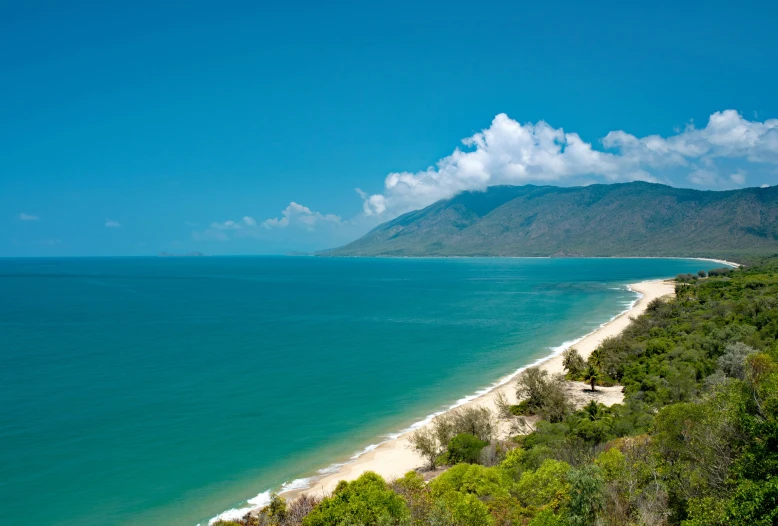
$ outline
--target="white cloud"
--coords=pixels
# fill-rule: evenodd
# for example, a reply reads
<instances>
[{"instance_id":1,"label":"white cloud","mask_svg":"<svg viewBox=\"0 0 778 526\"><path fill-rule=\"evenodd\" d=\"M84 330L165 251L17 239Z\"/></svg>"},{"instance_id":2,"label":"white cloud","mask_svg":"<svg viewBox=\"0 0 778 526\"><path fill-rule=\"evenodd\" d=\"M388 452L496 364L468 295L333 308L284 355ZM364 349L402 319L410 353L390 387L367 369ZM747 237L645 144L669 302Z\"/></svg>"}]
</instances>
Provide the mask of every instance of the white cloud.
<instances>
[{"instance_id":1,"label":"white cloud","mask_svg":"<svg viewBox=\"0 0 778 526\"><path fill-rule=\"evenodd\" d=\"M369 195L358 189L365 215L388 218L410 210L419 208L466 190L483 190L490 185L535 183L556 184L582 184L586 182L651 181L668 181L666 173L680 170L686 172L687 180L701 186L745 185L745 172L740 170L728 176L720 176L717 161L725 159L739 159L753 163L778 164L778 118L761 122L746 120L734 109L711 114L706 127L697 130L692 123L668 137L653 135L640 138L621 130L609 132L602 140L603 151L594 148L577 134L555 128L544 122L522 124L501 113L496 116L489 127L462 141L464 149L456 148L452 154L439 160L435 166L418 172L391 173L385 178L383 193Z\"/></svg>"},{"instance_id":2,"label":"white cloud","mask_svg":"<svg viewBox=\"0 0 778 526\"><path fill-rule=\"evenodd\" d=\"M215 222L210 225L210 228L216 230L240 230L249 227L255 227L257 224L253 218L249 216L244 216L242 220L237 221L229 220L222 222Z\"/></svg>"},{"instance_id":3,"label":"white cloud","mask_svg":"<svg viewBox=\"0 0 778 526\"><path fill-rule=\"evenodd\" d=\"M110 219L106 219L105 223L105 227L110 228L120 228L121 226L122 225L118 222Z\"/></svg>"},{"instance_id":4,"label":"white cloud","mask_svg":"<svg viewBox=\"0 0 778 526\"><path fill-rule=\"evenodd\" d=\"M408 172L390 173L385 180L385 190L383 194L368 195L360 191L365 215L380 215L388 211L392 215L415 209L466 190L483 190L488 186L502 184L522 184L537 182L560 184L571 179L595 175L611 182L630 180L657 180L640 166L617 154L595 150L577 134L554 128L544 122L521 124L500 113L493 120L490 127L462 141L465 150L458 148L450 155L439 160L434 167L415 173Z\"/></svg>"},{"instance_id":5,"label":"white cloud","mask_svg":"<svg viewBox=\"0 0 778 526\"><path fill-rule=\"evenodd\" d=\"M240 220L214 223L206 230L192 233L194 238L224 240L236 237L262 237L264 232L279 232L294 227L310 232L325 227L341 236L347 232L364 233L369 227L408 211L420 208L463 191L481 191L492 185L520 185L530 183L562 185L583 185L641 180L668 183L686 181L699 187L730 188L745 185L747 172L753 181L778 167L778 119L749 121L733 109L711 114L704 128L697 128L691 122L668 136L652 135L638 137L622 130L610 131L595 147L575 133L556 128L543 121L523 124L499 113L487 128L462 140L462 145L427 169L414 172L395 172L387 174L382 192L371 194L355 188L362 201L362 213L344 222L338 215L317 212L293 201L277 216L258 222L248 216Z\"/></svg>"},{"instance_id":6,"label":"white cloud","mask_svg":"<svg viewBox=\"0 0 778 526\"><path fill-rule=\"evenodd\" d=\"M764 184L759 188L770 188L770 185L768 184Z\"/></svg>"},{"instance_id":7,"label":"white cloud","mask_svg":"<svg viewBox=\"0 0 778 526\"><path fill-rule=\"evenodd\" d=\"M310 210L309 208L294 202L291 202L282 212L281 217L271 218L262 222L262 226L266 228L284 228L294 224L299 225L307 229L313 229L316 224L322 222L336 224L341 223L341 218L333 214L322 214L318 212Z\"/></svg>"},{"instance_id":8,"label":"white cloud","mask_svg":"<svg viewBox=\"0 0 778 526\"><path fill-rule=\"evenodd\" d=\"M314 232L317 226L324 224L336 227L344 224L339 216L332 214L323 214L295 202L291 202L282 212L279 217L270 218L258 223L253 217L245 216L239 221L230 220L212 223L209 228L203 231L193 231L192 235L195 240L207 240L226 241L235 237L252 237L259 238L267 235L267 231L295 227Z\"/></svg>"},{"instance_id":9,"label":"white cloud","mask_svg":"<svg viewBox=\"0 0 778 526\"><path fill-rule=\"evenodd\" d=\"M28 214L22 212L18 215L18 219L21 221L36 221L40 220L40 217L36 215Z\"/></svg>"},{"instance_id":10,"label":"white cloud","mask_svg":"<svg viewBox=\"0 0 778 526\"><path fill-rule=\"evenodd\" d=\"M703 169L698 169L688 175L688 180L694 184L702 186L714 186L720 184L720 180L718 176L715 172L709 170Z\"/></svg>"},{"instance_id":11,"label":"white cloud","mask_svg":"<svg viewBox=\"0 0 778 526\"><path fill-rule=\"evenodd\" d=\"M738 170L738 171L730 175L730 180L736 184L739 185L744 185L746 181L746 172L743 170Z\"/></svg>"},{"instance_id":12,"label":"white cloud","mask_svg":"<svg viewBox=\"0 0 778 526\"><path fill-rule=\"evenodd\" d=\"M619 148L623 156L631 158L638 162L654 166L659 166L672 164L685 165L695 161L707 162L720 158L742 158L754 162L778 163L778 119L772 119L762 122L745 120L736 110L725 110L711 115L705 128L697 129L691 124L683 131L667 138L654 135L639 139L622 131L611 132L602 140L605 148Z\"/></svg>"}]
</instances>

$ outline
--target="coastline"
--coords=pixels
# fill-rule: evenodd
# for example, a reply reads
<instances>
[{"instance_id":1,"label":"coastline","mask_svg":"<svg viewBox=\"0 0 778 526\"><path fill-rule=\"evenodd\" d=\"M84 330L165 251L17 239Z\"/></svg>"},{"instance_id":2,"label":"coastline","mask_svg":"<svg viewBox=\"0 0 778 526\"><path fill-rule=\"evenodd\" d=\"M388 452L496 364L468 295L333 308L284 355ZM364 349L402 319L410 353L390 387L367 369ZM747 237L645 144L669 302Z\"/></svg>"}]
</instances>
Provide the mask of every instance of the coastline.
<instances>
[{"instance_id":1,"label":"coastline","mask_svg":"<svg viewBox=\"0 0 778 526\"><path fill-rule=\"evenodd\" d=\"M349 255L341 255L333 256L321 254L314 254L315 257L343 258L375 258L398 259L471 259L484 258L507 259L683 259L690 260L707 261L735 268L740 268L742 264L726 260L706 257L682 256L575 256L565 257L543 256L492 256L488 255L446 256L439 255L431 256L391 256L381 255L371 256Z\"/></svg>"},{"instance_id":2,"label":"coastline","mask_svg":"<svg viewBox=\"0 0 778 526\"><path fill-rule=\"evenodd\" d=\"M380 443L369 446L343 463L331 465L318 471L318 475L285 483L278 493L287 499L293 499L303 494L324 495L331 493L340 480L354 480L366 471L373 471L387 479L402 477L406 472L419 468L425 461L409 448L409 436L414 430L427 425L433 417L459 407L480 405L494 409L494 403L499 393L506 396L511 403L517 403L514 391L513 380L527 367L538 366L551 373L563 373L562 350L574 346L585 360L604 338L618 335L628 326L632 318L641 315L652 300L674 294L674 284L666 280L651 280L628 285L629 290L640 295L628 308L590 333L570 342L565 342L548 355L502 378L490 386L458 401L451 406L428 417L397 433ZM228 510L211 519L209 523L222 519L236 519L269 503L270 492L266 491L249 500L247 507ZM727 262L705 258L705 260L731 264Z\"/></svg>"}]
</instances>

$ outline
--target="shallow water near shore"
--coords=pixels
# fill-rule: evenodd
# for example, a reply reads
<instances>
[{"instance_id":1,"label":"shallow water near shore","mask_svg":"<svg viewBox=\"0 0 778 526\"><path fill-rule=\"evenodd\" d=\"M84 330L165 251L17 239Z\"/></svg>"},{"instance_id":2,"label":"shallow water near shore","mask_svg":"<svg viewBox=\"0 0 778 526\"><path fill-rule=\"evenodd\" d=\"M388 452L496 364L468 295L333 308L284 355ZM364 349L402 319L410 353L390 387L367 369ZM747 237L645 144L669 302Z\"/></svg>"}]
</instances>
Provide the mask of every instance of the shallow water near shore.
<instances>
[{"instance_id":1,"label":"shallow water near shore","mask_svg":"<svg viewBox=\"0 0 778 526\"><path fill-rule=\"evenodd\" d=\"M192 526L285 482L303 478L352 455L548 353L553 348L589 332L623 310L637 297L625 288L626 283L722 266L708 261L664 259L392 259L261 257L201 258L0 259L0 447L0 524L163 524Z\"/></svg>"}]
</instances>

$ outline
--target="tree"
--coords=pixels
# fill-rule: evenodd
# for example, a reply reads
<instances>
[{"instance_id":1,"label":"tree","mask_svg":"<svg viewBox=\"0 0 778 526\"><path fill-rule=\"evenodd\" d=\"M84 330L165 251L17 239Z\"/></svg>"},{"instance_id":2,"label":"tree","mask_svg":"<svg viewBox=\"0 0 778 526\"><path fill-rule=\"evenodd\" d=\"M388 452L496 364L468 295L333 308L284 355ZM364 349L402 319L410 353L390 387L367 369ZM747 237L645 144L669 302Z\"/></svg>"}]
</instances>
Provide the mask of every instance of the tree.
<instances>
[{"instance_id":1,"label":"tree","mask_svg":"<svg viewBox=\"0 0 778 526\"><path fill-rule=\"evenodd\" d=\"M572 410L572 404L568 401L566 392L564 388L564 377L560 375L551 375L546 371L537 367L532 367L527 369L518 377L516 394L518 399L522 400L521 405L531 414L536 414L553 422L561 422Z\"/></svg>"},{"instance_id":2,"label":"tree","mask_svg":"<svg viewBox=\"0 0 778 526\"><path fill-rule=\"evenodd\" d=\"M749 355L756 353L757 350L741 342L728 344L725 349L725 353L718 358L718 366L724 373L728 377L744 380L746 371L746 361Z\"/></svg>"},{"instance_id":3,"label":"tree","mask_svg":"<svg viewBox=\"0 0 778 526\"><path fill-rule=\"evenodd\" d=\"M454 409L435 417L430 424L413 432L409 438L411 448L428 461L430 468L434 468L438 458L446 449L453 437L462 433L467 433L476 437L487 444L493 437L496 427L493 412L484 406L468 406Z\"/></svg>"},{"instance_id":4,"label":"tree","mask_svg":"<svg viewBox=\"0 0 778 526\"><path fill-rule=\"evenodd\" d=\"M522 372L517 381L516 393L517 399L522 400L529 410L534 412L542 406L546 394L548 381L548 372L537 367L530 367Z\"/></svg>"},{"instance_id":5,"label":"tree","mask_svg":"<svg viewBox=\"0 0 778 526\"><path fill-rule=\"evenodd\" d=\"M594 366L599 368L602 364L603 353L602 346L599 346L591 352L587 360L587 363Z\"/></svg>"},{"instance_id":6,"label":"tree","mask_svg":"<svg viewBox=\"0 0 778 526\"><path fill-rule=\"evenodd\" d=\"M601 420L605 416L607 408L605 405L599 403L594 400L590 400L588 404L582 408L582 410L590 421L596 421Z\"/></svg>"},{"instance_id":7,"label":"tree","mask_svg":"<svg viewBox=\"0 0 778 526\"><path fill-rule=\"evenodd\" d=\"M506 472L500 468L466 464L458 464L434 479L430 484L431 493L447 512L442 516L449 515L448 520L439 522L440 526L487 526L495 523L494 516L500 516L512 505L511 492L512 481Z\"/></svg>"},{"instance_id":8,"label":"tree","mask_svg":"<svg viewBox=\"0 0 778 526\"><path fill-rule=\"evenodd\" d=\"M570 483L570 501L568 505L569 523L573 526L590 526L595 524L599 514L603 511L605 502L604 489L605 484L601 468L595 465L588 465L579 469L571 470L568 474L568 479Z\"/></svg>"},{"instance_id":9,"label":"tree","mask_svg":"<svg viewBox=\"0 0 778 526\"><path fill-rule=\"evenodd\" d=\"M409 437L410 447L426 460L430 469L434 469L436 464L436 460L441 453L441 446L435 431L431 426L426 426L414 431Z\"/></svg>"},{"instance_id":10,"label":"tree","mask_svg":"<svg viewBox=\"0 0 778 526\"><path fill-rule=\"evenodd\" d=\"M545 459L537 470L524 472L516 485L514 492L524 506L539 508L547 506L555 510L561 508L564 504L565 497L569 490L567 475L570 470L570 465L565 462L551 459Z\"/></svg>"},{"instance_id":11,"label":"tree","mask_svg":"<svg viewBox=\"0 0 778 526\"><path fill-rule=\"evenodd\" d=\"M575 348L568 348L563 353L563 367L572 378L577 378L583 371L585 367L585 362L581 356Z\"/></svg>"},{"instance_id":12,"label":"tree","mask_svg":"<svg viewBox=\"0 0 778 526\"><path fill-rule=\"evenodd\" d=\"M584 381L590 383L592 392L596 392L595 385L598 380L599 380L600 374L598 367L590 363L584 373Z\"/></svg>"}]
</instances>

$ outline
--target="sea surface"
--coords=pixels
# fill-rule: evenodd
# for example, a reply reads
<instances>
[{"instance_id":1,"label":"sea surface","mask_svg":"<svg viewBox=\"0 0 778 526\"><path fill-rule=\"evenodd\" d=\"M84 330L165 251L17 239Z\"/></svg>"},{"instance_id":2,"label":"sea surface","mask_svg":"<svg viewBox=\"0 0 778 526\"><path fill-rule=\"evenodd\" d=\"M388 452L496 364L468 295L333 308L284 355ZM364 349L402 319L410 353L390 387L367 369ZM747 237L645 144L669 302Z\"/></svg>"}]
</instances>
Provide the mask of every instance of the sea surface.
<instances>
[{"instance_id":1,"label":"sea surface","mask_svg":"<svg viewBox=\"0 0 778 526\"><path fill-rule=\"evenodd\" d=\"M0 259L0 524L113 525L195 525L285 483L301 484L301 480L349 457L469 395L592 330L624 310L636 297L624 284L721 266L710 262L670 259L388 259L277 257Z\"/></svg>"}]
</instances>

